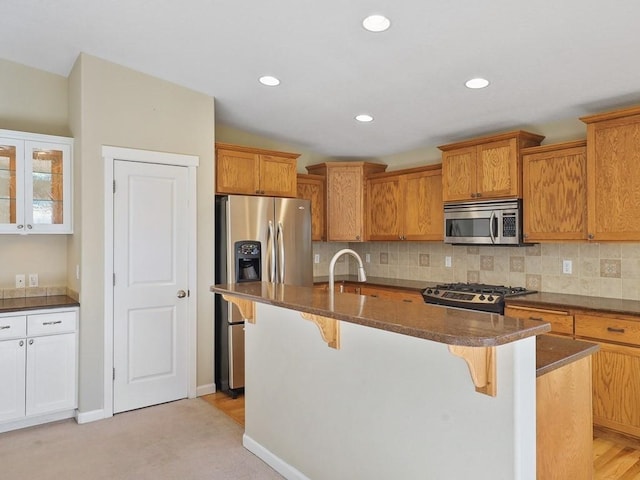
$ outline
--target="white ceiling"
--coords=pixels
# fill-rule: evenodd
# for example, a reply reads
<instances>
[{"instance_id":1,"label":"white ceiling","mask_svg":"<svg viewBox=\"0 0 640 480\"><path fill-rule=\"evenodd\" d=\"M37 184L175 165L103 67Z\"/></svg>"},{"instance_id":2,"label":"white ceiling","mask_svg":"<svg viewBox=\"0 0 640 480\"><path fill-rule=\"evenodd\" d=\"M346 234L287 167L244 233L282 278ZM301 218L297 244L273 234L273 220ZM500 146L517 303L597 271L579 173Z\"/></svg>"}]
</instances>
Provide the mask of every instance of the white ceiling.
<instances>
[{"instance_id":1,"label":"white ceiling","mask_svg":"<svg viewBox=\"0 0 640 480\"><path fill-rule=\"evenodd\" d=\"M565 120L640 101L640 1L636 0L449 0L1 0L0 57L66 76L81 51L211 95L216 98L216 121L331 156L356 157L381 156L444 143L486 133ZM370 33L361 28L361 20L370 13L383 13L391 19L392 27L385 33ZM492 84L484 90L466 90L463 82L478 75L488 78ZM275 75L283 81L279 87L264 87L256 81L263 74ZM369 124L356 123L352 117L366 111L376 118Z\"/></svg>"}]
</instances>

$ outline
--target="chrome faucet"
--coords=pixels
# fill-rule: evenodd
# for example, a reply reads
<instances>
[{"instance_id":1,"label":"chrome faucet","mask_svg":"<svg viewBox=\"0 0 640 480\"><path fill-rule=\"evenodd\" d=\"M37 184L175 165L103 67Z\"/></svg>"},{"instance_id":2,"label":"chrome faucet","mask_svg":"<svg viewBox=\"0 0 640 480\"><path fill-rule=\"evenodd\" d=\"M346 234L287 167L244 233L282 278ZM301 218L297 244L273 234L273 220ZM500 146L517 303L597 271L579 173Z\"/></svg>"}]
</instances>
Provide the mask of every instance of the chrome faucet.
<instances>
[{"instance_id":1,"label":"chrome faucet","mask_svg":"<svg viewBox=\"0 0 640 480\"><path fill-rule=\"evenodd\" d=\"M344 254L349 254L353 256L357 259L359 265L358 270L358 282L366 282L366 274L364 269L362 260L358 253L351 249L341 249L333 256L330 262L329 267L329 292L333 294L334 290L335 264L338 258Z\"/></svg>"}]
</instances>

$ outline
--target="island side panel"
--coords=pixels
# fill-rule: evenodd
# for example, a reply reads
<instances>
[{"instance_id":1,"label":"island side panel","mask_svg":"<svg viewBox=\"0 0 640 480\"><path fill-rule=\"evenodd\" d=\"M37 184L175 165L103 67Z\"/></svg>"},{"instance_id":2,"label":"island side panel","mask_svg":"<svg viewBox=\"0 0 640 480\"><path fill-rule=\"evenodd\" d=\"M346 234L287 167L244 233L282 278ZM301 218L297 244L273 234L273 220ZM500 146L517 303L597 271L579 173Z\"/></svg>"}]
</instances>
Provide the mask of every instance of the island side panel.
<instances>
[{"instance_id":1,"label":"island side panel","mask_svg":"<svg viewBox=\"0 0 640 480\"><path fill-rule=\"evenodd\" d=\"M534 480L536 466L535 337L497 347L497 397L491 397L477 393L464 360L451 354L444 344L341 322L341 346L339 350L327 348L313 323L303 319L298 312L263 304L256 304L256 323L246 325L246 351L245 446L290 478L330 479L447 478Z\"/></svg>"}]
</instances>

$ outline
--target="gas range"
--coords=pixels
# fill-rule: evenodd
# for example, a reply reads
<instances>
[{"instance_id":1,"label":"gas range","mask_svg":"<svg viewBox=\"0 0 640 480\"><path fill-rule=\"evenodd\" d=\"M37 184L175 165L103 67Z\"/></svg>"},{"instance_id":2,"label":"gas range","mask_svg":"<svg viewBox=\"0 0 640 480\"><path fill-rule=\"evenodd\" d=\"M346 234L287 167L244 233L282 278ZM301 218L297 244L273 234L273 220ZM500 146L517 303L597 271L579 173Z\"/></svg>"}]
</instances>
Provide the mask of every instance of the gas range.
<instances>
[{"instance_id":1,"label":"gas range","mask_svg":"<svg viewBox=\"0 0 640 480\"><path fill-rule=\"evenodd\" d=\"M476 283L450 283L448 284L441 284L425 289L422 293L424 299L426 303L462 308L502 314L504 313L504 301L506 297L536 293L536 291L527 289L522 287L513 287L489 285Z\"/></svg>"}]
</instances>

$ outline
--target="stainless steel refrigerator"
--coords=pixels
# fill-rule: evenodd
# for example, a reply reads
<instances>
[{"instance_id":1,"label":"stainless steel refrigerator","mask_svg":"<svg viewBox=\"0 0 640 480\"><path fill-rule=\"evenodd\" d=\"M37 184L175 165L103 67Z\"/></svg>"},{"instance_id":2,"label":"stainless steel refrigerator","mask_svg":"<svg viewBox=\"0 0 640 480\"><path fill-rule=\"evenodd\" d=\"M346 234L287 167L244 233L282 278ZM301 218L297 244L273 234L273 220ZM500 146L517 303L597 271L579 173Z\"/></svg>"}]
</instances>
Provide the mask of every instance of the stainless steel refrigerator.
<instances>
[{"instance_id":1,"label":"stainless steel refrigerator","mask_svg":"<svg viewBox=\"0 0 640 480\"><path fill-rule=\"evenodd\" d=\"M297 285L312 286L313 280L310 201L301 199L230 195L215 197L215 283L239 283L249 281L264 281ZM219 295L215 295L215 379L217 388L234 396L244 388L244 322L236 306L226 301Z\"/></svg>"}]
</instances>

